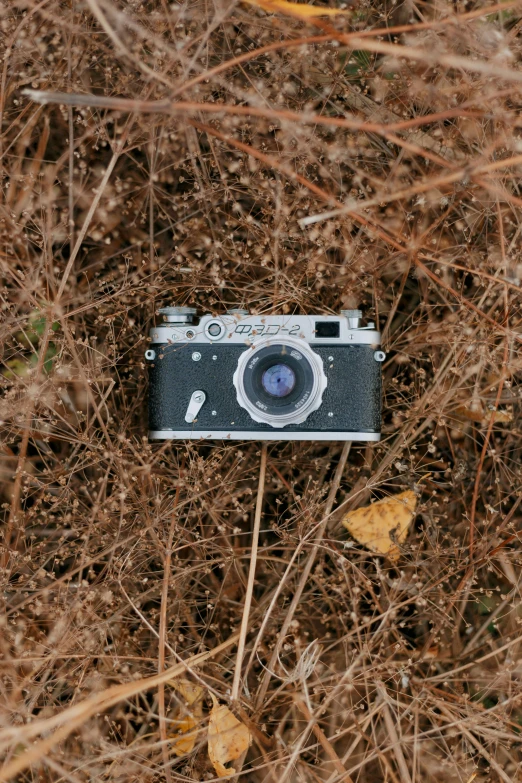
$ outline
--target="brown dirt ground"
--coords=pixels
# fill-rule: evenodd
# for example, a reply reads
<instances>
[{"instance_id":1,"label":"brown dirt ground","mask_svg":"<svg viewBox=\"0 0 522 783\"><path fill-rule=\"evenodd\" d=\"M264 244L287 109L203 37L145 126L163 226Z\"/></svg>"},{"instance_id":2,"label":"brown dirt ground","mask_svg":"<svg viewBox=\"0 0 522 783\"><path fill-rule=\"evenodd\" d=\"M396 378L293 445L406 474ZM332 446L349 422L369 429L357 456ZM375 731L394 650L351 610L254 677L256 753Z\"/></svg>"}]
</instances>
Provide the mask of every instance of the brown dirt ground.
<instances>
[{"instance_id":1,"label":"brown dirt ground","mask_svg":"<svg viewBox=\"0 0 522 783\"><path fill-rule=\"evenodd\" d=\"M361 1L341 15L307 20L243 2L140 0L26 0L1 5L0 208L3 544L0 715L1 781L202 781L214 778L205 741L212 694L230 704L248 573L261 458L260 443L147 444L145 347L159 307L177 302L215 313L237 304L257 313L337 312L358 305L384 332L384 435L379 445L352 445L336 494L331 489L344 444L273 443L268 446L257 568L238 700L231 705L254 736L238 779L256 783L436 783L520 781L522 603L520 599L521 402L520 314L522 17L517 3ZM420 492L417 516L396 563L374 555L350 539L337 512L321 526L330 505L346 510L409 489ZM195 749L177 757L172 738L184 702L171 684L145 679L188 659L188 678L205 687ZM43 101L23 89L98 96Z\"/></svg>"}]
</instances>

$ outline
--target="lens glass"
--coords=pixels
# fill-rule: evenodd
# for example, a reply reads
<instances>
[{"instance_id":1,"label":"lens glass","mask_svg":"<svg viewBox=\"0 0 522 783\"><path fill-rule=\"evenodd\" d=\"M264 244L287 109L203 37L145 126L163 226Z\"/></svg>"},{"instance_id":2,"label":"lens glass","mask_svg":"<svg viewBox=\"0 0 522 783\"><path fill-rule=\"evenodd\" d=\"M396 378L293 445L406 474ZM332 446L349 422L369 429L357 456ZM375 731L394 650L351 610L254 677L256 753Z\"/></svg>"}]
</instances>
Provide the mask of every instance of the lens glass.
<instances>
[{"instance_id":1,"label":"lens glass","mask_svg":"<svg viewBox=\"0 0 522 783\"><path fill-rule=\"evenodd\" d=\"M274 364L263 372L261 381L264 389L270 395L277 398L283 398L290 394L294 388L296 381L296 377L294 371L287 364Z\"/></svg>"},{"instance_id":2,"label":"lens glass","mask_svg":"<svg viewBox=\"0 0 522 783\"><path fill-rule=\"evenodd\" d=\"M209 334L213 337L220 335L221 331L221 325L217 323L213 323L209 325L208 330Z\"/></svg>"}]
</instances>

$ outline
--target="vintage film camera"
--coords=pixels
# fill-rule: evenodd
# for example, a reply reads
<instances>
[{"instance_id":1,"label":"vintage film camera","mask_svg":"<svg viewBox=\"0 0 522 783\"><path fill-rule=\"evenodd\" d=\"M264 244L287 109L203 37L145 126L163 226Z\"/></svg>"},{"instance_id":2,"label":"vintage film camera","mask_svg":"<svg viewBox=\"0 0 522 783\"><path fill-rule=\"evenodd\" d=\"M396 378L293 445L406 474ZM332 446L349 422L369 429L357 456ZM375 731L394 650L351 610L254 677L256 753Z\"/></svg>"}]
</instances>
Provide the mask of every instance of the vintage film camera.
<instances>
[{"instance_id":1,"label":"vintage film camera","mask_svg":"<svg viewBox=\"0 0 522 783\"><path fill-rule=\"evenodd\" d=\"M381 411L381 364L386 356L380 349L380 335L372 322L363 327L359 310L344 310L339 316L305 315L250 315L246 310L234 309L218 316L204 315L198 320L196 310L188 307L165 307L160 310L165 322L150 331L150 347L145 354L149 367L149 436L151 440L192 439L355 441L378 441L380 437Z\"/></svg>"}]
</instances>

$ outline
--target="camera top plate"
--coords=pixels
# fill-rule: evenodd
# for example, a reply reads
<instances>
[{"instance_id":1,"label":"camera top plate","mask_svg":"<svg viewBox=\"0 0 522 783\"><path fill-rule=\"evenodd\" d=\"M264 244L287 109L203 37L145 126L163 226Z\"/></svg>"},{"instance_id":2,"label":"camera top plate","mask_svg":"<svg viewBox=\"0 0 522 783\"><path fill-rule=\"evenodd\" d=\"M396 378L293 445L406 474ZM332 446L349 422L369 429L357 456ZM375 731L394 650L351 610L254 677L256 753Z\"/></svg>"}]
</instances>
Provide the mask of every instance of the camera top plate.
<instances>
[{"instance_id":1,"label":"camera top plate","mask_svg":"<svg viewBox=\"0 0 522 783\"><path fill-rule=\"evenodd\" d=\"M325 345L362 344L380 346L381 336L372 323L367 326L353 326L359 321L344 315L245 315L237 313L226 313L216 316L207 314L201 317L198 323L165 323L150 329L150 344L190 343L197 344L237 344L248 346L260 338L277 340L286 337L302 340L312 345Z\"/></svg>"}]
</instances>

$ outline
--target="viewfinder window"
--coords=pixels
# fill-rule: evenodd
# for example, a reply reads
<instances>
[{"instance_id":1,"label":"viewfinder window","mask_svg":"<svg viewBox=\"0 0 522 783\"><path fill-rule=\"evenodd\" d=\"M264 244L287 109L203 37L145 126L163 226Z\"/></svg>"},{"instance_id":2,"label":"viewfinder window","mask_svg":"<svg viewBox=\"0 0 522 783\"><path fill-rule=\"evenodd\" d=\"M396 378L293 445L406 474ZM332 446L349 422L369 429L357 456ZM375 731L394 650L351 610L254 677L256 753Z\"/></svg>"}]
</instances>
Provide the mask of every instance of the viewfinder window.
<instances>
[{"instance_id":1,"label":"viewfinder window","mask_svg":"<svg viewBox=\"0 0 522 783\"><path fill-rule=\"evenodd\" d=\"M316 338L338 338L340 335L340 326L338 321L315 321L315 334Z\"/></svg>"}]
</instances>

